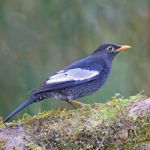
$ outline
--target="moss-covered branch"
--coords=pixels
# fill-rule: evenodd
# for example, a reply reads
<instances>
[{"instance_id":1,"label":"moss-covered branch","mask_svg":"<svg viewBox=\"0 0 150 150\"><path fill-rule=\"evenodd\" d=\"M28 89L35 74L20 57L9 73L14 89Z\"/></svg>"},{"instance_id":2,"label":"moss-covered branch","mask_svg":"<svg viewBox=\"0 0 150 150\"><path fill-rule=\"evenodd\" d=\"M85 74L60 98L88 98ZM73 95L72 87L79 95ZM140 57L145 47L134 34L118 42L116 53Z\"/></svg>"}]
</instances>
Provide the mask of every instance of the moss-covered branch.
<instances>
[{"instance_id":1,"label":"moss-covered branch","mask_svg":"<svg viewBox=\"0 0 150 150\"><path fill-rule=\"evenodd\" d=\"M14 147L19 150L24 149L35 149L40 150L44 149L61 150L77 150L81 149L88 150L98 149L102 150L104 149L111 150L115 149L122 150L132 150L142 149L150 147L150 99L144 97L140 95L136 95L131 97L127 99L114 97L108 102L103 104L99 104L87 105L81 108L74 110L58 109L60 110L44 112L32 117L26 115L20 120L16 122L8 124L6 128L1 122L0 139L0 145L1 149L5 147L7 149L11 149Z\"/></svg>"}]
</instances>

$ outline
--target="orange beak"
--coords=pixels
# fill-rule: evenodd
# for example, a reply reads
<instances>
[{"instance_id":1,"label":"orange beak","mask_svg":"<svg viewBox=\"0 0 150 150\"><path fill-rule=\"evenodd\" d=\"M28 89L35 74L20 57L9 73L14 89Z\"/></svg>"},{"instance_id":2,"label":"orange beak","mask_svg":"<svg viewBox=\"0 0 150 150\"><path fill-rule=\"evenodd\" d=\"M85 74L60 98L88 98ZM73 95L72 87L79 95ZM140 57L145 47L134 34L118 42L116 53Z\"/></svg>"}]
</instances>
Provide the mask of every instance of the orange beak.
<instances>
[{"instance_id":1,"label":"orange beak","mask_svg":"<svg viewBox=\"0 0 150 150\"><path fill-rule=\"evenodd\" d=\"M126 50L132 47L128 45L121 45L121 47L116 50L118 52Z\"/></svg>"}]
</instances>

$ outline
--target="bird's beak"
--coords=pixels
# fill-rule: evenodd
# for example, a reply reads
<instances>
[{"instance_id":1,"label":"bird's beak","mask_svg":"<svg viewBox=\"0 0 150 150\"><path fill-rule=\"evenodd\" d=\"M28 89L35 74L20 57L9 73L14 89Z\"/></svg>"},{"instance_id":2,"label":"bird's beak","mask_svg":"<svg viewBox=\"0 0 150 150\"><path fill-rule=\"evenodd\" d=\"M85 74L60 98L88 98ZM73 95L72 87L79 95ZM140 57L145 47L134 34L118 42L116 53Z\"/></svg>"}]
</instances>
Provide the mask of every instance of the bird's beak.
<instances>
[{"instance_id":1,"label":"bird's beak","mask_svg":"<svg viewBox=\"0 0 150 150\"><path fill-rule=\"evenodd\" d=\"M122 45L117 49L115 50L118 52L123 51L128 49L132 47L128 45Z\"/></svg>"}]
</instances>

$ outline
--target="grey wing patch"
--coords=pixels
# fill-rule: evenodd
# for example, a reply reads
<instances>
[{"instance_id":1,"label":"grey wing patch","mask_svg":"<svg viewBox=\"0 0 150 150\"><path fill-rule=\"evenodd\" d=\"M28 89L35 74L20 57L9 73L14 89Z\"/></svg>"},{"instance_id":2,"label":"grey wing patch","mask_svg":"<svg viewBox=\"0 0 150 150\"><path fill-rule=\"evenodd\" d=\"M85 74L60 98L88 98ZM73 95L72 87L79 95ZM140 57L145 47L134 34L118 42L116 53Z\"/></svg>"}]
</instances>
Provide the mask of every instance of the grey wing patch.
<instances>
[{"instance_id":1,"label":"grey wing patch","mask_svg":"<svg viewBox=\"0 0 150 150\"><path fill-rule=\"evenodd\" d=\"M71 69L67 71L68 76L74 80L85 80L93 77L99 74L99 72L95 70L89 70L78 68L74 69Z\"/></svg>"},{"instance_id":2,"label":"grey wing patch","mask_svg":"<svg viewBox=\"0 0 150 150\"><path fill-rule=\"evenodd\" d=\"M62 70L57 73L57 74L50 77L49 78L46 82L46 84L60 83L70 81L78 81L87 80L98 75L99 73L98 71L94 70L90 70L78 68L74 68L76 69Z\"/></svg>"},{"instance_id":3,"label":"grey wing patch","mask_svg":"<svg viewBox=\"0 0 150 150\"><path fill-rule=\"evenodd\" d=\"M72 79L64 72L60 72L62 73L57 73L56 75L49 77L49 78L46 82L46 84L61 83L59 82L71 81Z\"/></svg>"}]
</instances>

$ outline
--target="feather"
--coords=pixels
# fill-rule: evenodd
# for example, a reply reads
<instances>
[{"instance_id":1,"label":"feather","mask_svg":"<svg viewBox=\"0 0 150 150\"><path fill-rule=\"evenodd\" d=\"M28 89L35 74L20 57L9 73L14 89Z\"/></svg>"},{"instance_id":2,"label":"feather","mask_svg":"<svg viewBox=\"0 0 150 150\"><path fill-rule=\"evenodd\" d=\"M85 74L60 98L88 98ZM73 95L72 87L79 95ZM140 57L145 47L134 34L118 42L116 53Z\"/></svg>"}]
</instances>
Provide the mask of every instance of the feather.
<instances>
[{"instance_id":1,"label":"feather","mask_svg":"<svg viewBox=\"0 0 150 150\"><path fill-rule=\"evenodd\" d=\"M71 69L58 72L56 75L49 77L49 78L46 82L46 84L61 83L61 82L74 81L79 81L91 79L93 77L98 75L99 73L98 71L94 70L89 70L78 68L74 68L76 69Z\"/></svg>"}]
</instances>

